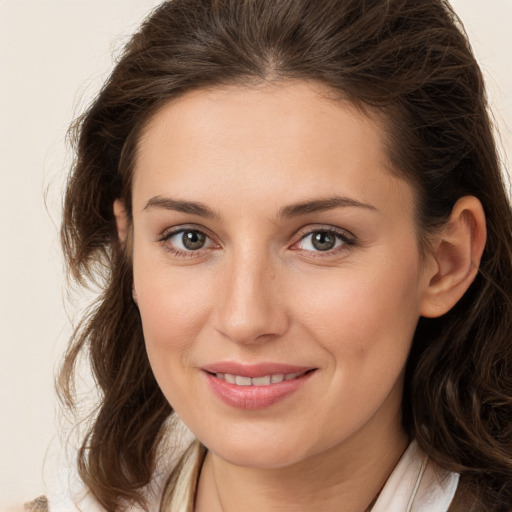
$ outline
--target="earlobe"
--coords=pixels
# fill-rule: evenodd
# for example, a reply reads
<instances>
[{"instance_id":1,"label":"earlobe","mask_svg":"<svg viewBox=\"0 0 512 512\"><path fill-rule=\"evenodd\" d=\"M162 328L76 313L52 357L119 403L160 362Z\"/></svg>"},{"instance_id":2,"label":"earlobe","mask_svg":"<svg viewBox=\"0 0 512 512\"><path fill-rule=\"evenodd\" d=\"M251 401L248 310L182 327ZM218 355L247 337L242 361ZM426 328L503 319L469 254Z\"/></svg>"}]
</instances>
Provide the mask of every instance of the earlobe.
<instances>
[{"instance_id":1,"label":"earlobe","mask_svg":"<svg viewBox=\"0 0 512 512\"><path fill-rule=\"evenodd\" d=\"M121 242L125 243L127 239L128 233L129 223L128 218L128 214L124 205L123 201L116 199L113 204L113 210L116 223L118 237Z\"/></svg>"},{"instance_id":2,"label":"earlobe","mask_svg":"<svg viewBox=\"0 0 512 512\"><path fill-rule=\"evenodd\" d=\"M432 267L433 271L427 276L428 282L422 301L420 315L427 317L439 317L451 309L465 293L475 278L477 274L486 240L486 227L485 214L479 200L472 196L465 196L457 201L452 210L450 218L442 232L438 234L432 244L435 263Z\"/></svg>"}]
</instances>

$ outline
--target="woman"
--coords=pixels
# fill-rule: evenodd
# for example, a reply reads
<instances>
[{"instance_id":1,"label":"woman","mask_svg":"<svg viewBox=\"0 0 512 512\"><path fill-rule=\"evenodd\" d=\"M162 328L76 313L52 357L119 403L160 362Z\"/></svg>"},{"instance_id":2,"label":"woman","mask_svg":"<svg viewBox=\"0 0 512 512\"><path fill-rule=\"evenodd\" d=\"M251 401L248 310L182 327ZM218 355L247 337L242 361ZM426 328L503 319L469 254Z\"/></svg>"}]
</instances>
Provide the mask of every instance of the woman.
<instances>
[{"instance_id":1,"label":"woman","mask_svg":"<svg viewBox=\"0 0 512 512\"><path fill-rule=\"evenodd\" d=\"M75 127L77 158L67 189L62 238L71 273L79 282L100 281L104 292L73 338L61 375L62 392L69 404L77 356L87 351L102 394L101 406L79 452L79 473L90 495L102 509L116 511L133 506L164 511L300 510L389 511L503 511L512 509L511 363L512 217L501 176L479 69L452 9L442 0L175 0L161 4L133 37L99 96ZM197 438L177 464L164 448L174 436L173 411Z\"/></svg>"}]
</instances>

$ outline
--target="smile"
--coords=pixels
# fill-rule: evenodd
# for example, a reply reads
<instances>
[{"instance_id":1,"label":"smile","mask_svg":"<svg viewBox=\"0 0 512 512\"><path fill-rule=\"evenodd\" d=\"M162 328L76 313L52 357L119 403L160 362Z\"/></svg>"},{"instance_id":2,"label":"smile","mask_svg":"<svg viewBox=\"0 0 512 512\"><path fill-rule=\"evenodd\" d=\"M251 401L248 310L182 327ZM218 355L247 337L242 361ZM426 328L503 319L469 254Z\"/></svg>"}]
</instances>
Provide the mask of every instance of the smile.
<instances>
[{"instance_id":1,"label":"smile","mask_svg":"<svg viewBox=\"0 0 512 512\"><path fill-rule=\"evenodd\" d=\"M236 363L219 363L202 369L209 388L218 399L228 406L244 410L256 410L268 408L301 390L316 372L317 368L311 368L277 364L265 364L244 366Z\"/></svg>"},{"instance_id":2,"label":"smile","mask_svg":"<svg viewBox=\"0 0 512 512\"><path fill-rule=\"evenodd\" d=\"M279 373L252 378L247 376L235 375L227 373L216 373L215 375L217 378L238 386L268 386L272 384L277 384L286 381L294 380L304 374L305 373Z\"/></svg>"}]
</instances>

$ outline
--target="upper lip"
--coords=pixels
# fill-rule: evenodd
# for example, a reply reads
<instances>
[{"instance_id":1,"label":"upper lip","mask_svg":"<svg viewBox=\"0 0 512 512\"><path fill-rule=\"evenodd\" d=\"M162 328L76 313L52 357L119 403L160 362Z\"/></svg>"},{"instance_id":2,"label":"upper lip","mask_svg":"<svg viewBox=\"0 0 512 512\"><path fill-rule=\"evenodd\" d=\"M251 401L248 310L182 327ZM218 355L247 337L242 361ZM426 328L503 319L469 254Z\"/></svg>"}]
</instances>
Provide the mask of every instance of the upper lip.
<instances>
[{"instance_id":1,"label":"upper lip","mask_svg":"<svg viewBox=\"0 0 512 512\"><path fill-rule=\"evenodd\" d=\"M314 367L303 366L271 362L264 362L256 364L246 364L230 361L222 361L202 366L201 369L210 373L221 373L254 378L270 375L281 374L304 373L307 371L315 369Z\"/></svg>"}]
</instances>

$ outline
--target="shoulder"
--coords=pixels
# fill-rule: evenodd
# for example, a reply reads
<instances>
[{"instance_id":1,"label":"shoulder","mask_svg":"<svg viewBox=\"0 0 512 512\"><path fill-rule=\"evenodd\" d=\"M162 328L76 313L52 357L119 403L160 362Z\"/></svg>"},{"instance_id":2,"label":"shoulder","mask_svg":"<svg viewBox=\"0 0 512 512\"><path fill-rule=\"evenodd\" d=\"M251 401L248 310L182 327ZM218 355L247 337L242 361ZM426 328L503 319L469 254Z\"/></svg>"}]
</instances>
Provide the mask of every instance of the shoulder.
<instances>
[{"instance_id":1,"label":"shoulder","mask_svg":"<svg viewBox=\"0 0 512 512\"><path fill-rule=\"evenodd\" d=\"M492 497L493 493L486 492L485 483L481 483L470 476L466 474L462 474L458 488L448 512L512 512L512 504L506 497L505 499L497 493Z\"/></svg>"},{"instance_id":2,"label":"shoulder","mask_svg":"<svg viewBox=\"0 0 512 512\"><path fill-rule=\"evenodd\" d=\"M40 496L35 499L29 502L24 504L24 512L48 512L49 510L48 500L46 496Z\"/></svg>"},{"instance_id":3,"label":"shoulder","mask_svg":"<svg viewBox=\"0 0 512 512\"><path fill-rule=\"evenodd\" d=\"M387 512L391 510L404 510L418 512L447 512L457 490L460 475L440 469L420 448L413 440L389 477L371 512Z\"/></svg>"},{"instance_id":4,"label":"shoulder","mask_svg":"<svg viewBox=\"0 0 512 512\"><path fill-rule=\"evenodd\" d=\"M161 501L160 510L170 510L178 512L188 512L193 509L193 504L199 475L206 453L206 448L196 439L185 452L171 474L165 486Z\"/></svg>"}]
</instances>

